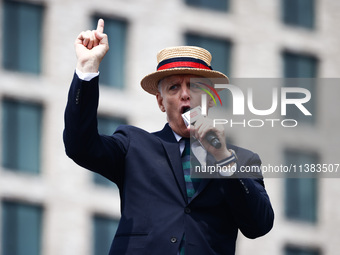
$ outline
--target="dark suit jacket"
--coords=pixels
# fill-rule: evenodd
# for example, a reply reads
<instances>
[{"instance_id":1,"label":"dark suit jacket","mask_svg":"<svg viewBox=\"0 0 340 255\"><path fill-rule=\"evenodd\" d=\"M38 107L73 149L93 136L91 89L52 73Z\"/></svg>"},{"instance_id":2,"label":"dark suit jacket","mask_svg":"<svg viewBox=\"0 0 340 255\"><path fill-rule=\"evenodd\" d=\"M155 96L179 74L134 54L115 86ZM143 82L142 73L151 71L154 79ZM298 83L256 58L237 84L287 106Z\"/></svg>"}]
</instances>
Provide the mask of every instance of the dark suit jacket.
<instances>
[{"instance_id":1,"label":"dark suit jacket","mask_svg":"<svg viewBox=\"0 0 340 255\"><path fill-rule=\"evenodd\" d=\"M220 254L230 255L235 253L235 244L239 229L247 238L255 238L266 234L272 227L274 214L267 194L262 179L203 179L196 193L189 203L187 199L178 143L175 138L169 125L165 125L164 129L155 133L150 133L132 126L120 126L112 136L100 136L97 131L98 78L94 78L90 82L82 81L75 75L69 93L68 103L65 112L65 120L64 141L67 155L80 165L104 176L117 184L120 192L121 204L121 218L117 232L111 247L110 254L127 254L176 255L184 232L186 237L186 255L197 255ZM257 155L247 150L237 147L233 147L238 157L238 167L245 165L255 165L260 166L261 162Z\"/></svg>"}]
</instances>

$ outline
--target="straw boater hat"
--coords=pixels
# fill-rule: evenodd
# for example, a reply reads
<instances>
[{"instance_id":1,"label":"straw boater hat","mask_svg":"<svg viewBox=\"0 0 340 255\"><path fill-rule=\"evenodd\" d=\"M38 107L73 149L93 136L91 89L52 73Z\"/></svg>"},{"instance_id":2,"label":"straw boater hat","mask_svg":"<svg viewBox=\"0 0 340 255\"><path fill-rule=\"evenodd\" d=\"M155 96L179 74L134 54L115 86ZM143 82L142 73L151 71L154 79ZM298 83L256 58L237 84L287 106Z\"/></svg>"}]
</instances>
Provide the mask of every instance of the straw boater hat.
<instances>
[{"instance_id":1,"label":"straw boater hat","mask_svg":"<svg viewBox=\"0 0 340 255\"><path fill-rule=\"evenodd\" d=\"M150 74L146 76L142 79L141 84L142 88L149 93L155 95L158 91L158 85L159 81L166 77L171 75L186 74L191 74L200 76L206 78L222 78L226 79L226 82L229 83L228 77L222 73L217 71L214 71L210 65L212 57L209 51L199 47L189 46L180 46L178 47L174 47L166 48L160 51L157 55L157 63L158 61L157 71Z\"/></svg>"}]
</instances>

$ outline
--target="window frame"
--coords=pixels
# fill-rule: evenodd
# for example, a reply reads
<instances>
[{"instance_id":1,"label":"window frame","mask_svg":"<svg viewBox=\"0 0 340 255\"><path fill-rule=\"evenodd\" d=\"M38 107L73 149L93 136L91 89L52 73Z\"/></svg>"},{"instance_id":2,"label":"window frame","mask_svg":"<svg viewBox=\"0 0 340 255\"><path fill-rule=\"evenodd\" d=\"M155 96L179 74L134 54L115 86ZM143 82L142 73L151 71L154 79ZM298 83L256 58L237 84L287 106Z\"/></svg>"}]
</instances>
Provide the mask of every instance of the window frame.
<instances>
[{"instance_id":1,"label":"window frame","mask_svg":"<svg viewBox=\"0 0 340 255\"><path fill-rule=\"evenodd\" d=\"M6 170L13 171L20 173L34 174L35 175L40 174L41 170L42 156L43 148L42 150L44 110L44 105L39 102L27 100L23 100L7 97L1 99L1 112L2 125L1 129L2 135L2 141L1 145L2 149L1 164ZM29 126L29 121L35 121L31 118L27 119L29 117L35 117L36 122ZM31 130L35 134L28 136L26 132L30 132ZM9 117L11 123L6 123ZM9 134L8 130L14 131L13 133ZM27 113L31 113L31 115L27 117ZM32 144L35 145L34 150L32 148ZM14 159L9 158L13 154ZM13 149L8 149L8 145ZM12 115L8 111L12 111ZM30 140L26 139L30 136ZM20 141L24 141L24 145Z\"/></svg>"},{"instance_id":2,"label":"window frame","mask_svg":"<svg viewBox=\"0 0 340 255\"><path fill-rule=\"evenodd\" d=\"M43 49L43 25L45 17L45 6L41 4L19 1L4 0L3 5L3 34L7 34L2 39L2 66L5 70L12 71L16 71L38 75L41 73L43 65L42 63ZM34 24L35 30L32 30L32 23ZM24 27L29 24L30 29ZM11 23L11 26L7 26L6 23ZM20 37L26 38L22 40ZM27 48L31 49L28 52ZM14 25L16 28L12 29ZM29 19L28 21L24 19Z\"/></svg>"},{"instance_id":3,"label":"window frame","mask_svg":"<svg viewBox=\"0 0 340 255\"><path fill-rule=\"evenodd\" d=\"M294 220L314 224L318 223L319 192L319 184L317 175L311 178L305 178L307 177L302 175L291 178L286 178L284 185L284 213L285 217L289 220ZM310 164L316 164L320 161L320 157L318 153L311 151L305 151L296 149L286 148L284 151L285 165L289 165L292 164L297 166L305 163ZM304 204L309 203L314 208L308 208L308 211L304 206L302 209L302 205L301 201L304 201ZM301 190L307 187L313 187L313 190ZM301 196L306 194L311 197L306 198ZM304 162L307 157L308 162ZM290 190L295 187L294 191ZM295 201L295 205L291 203L293 202ZM299 207L294 206L297 204Z\"/></svg>"},{"instance_id":4,"label":"window frame","mask_svg":"<svg viewBox=\"0 0 340 255\"><path fill-rule=\"evenodd\" d=\"M308 29L312 30L315 29L316 19L316 0L281 0L281 6L282 11L281 18L283 23L288 26Z\"/></svg>"},{"instance_id":5,"label":"window frame","mask_svg":"<svg viewBox=\"0 0 340 255\"><path fill-rule=\"evenodd\" d=\"M185 4L191 7L197 8L210 10L224 12L229 12L230 10L230 0L185 0ZM226 4L222 4L222 1L226 2L224 3ZM218 3L220 2L221 4Z\"/></svg>"},{"instance_id":6,"label":"window frame","mask_svg":"<svg viewBox=\"0 0 340 255\"><path fill-rule=\"evenodd\" d=\"M306 53L300 53L287 50L283 50L281 55L283 68L283 76L285 77L285 81L289 80L289 84L283 84L284 86L289 87L299 87L307 89L311 92L311 97L310 101L304 104L309 111L311 112L312 116L306 116L296 109L294 105L287 105L287 118L294 119L302 123L306 124L315 125L317 118L317 113L318 99L316 95L318 95L317 77L320 64L320 61L318 57L314 55ZM291 93L290 97L299 97L298 93Z\"/></svg>"},{"instance_id":7,"label":"window frame","mask_svg":"<svg viewBox=\"0 0 340 255\"><path fill-rule=\"evenodd\" d=\"M2 255L38 255L42 254L43 238L43 228L44 210L43 206L15 200L3 200L1 203L1 215L2 227L1 242L2 244L0 249ZM37 229L32 231L32 223ZM29 229L29 233L25 233L25 229ZM27 217L32 217L28 221ZM9 212L4 210L12 210ZM20 228L20 224L24 224ZM37 235L33 236L35 232ZM22 245L24 241L25 245Z\"/></svg>"}]
</instances>

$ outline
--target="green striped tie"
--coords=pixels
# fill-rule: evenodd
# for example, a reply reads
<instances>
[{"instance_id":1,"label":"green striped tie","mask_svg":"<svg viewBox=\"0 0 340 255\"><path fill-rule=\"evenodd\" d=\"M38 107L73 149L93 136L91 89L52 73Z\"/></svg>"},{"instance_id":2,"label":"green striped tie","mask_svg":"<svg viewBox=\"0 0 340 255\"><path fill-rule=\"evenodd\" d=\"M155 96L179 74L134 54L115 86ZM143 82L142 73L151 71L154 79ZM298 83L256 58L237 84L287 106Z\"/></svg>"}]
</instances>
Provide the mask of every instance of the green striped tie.
<instances>
[{"instance_id":1,"label":"green striped tie","mask_svg":"<svg viewBox=\"0 0 340 255\"><path fill-rule=\"evenodd\" d=\"M184 138L185 143L185 147L183 152L182 155L182 164L184 175L188 200L189 202L197 190L199 183L199 179L191 178L190 171L191 173L191 169L190 152L190 139L188 138Z\"/></svg>"},{"instance_id":2,"label":"green striped tie","mask_svg":"<svg viewBox=\"0 0 340 255\"><path fill-rule=\"evenodd\" d=\"M191 199L195 193L199 184L199 179L197 179L191 178L190 171L191 173L191 169L190 152L190 139L188 138L182 138L185 142L185 147L181 157L183 170L186 187L188 201L189 203ZM184 234L180 247L180 255L184 255L185 253L185 234Z\"/></svg>"}]
</instances>

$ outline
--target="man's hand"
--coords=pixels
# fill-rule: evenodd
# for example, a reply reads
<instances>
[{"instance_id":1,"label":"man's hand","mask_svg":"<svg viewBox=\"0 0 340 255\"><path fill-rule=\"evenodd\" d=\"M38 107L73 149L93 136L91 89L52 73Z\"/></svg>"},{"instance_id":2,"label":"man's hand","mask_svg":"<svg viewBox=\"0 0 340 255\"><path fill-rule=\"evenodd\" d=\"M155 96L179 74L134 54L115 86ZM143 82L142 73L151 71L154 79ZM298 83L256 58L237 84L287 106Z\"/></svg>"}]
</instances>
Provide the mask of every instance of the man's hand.
<instances>
[{"instance_id":1,"label":"man's hand","mask_svg":"<svg viewBox=\"0 0 340 255\"><path fill-rule=\"evenodd\" d=\"M190 128L191 135L198 139L205 149L214 156L217 161L219 161L231 156L231 152L229 151L228 150L226 144L226 140L224 128L219 125L215 127L214 128L213 122L211 119L200 116L202 117L198 118L194 125L195 126L191 125ZM214 132L221 143L221 148L217 149L210 144L205 137L207 137L206 136L208 132Z\"/></svg>"},{"instance_id":2,"label":"man's hand","mask_svg":"<svg viewBox=\"0 0 340 255\"><path fill-rule=\"evenodd\" d=\"M99 18L96 30L90 30L81 32L78 36L75 42L75 47L77 59L78 59L77 64L77 69L84 73L94 73L98 72L99 66L102 60L109 49L108 39L107 35L103 33L104 31L104 20Z\"/></svg>"}]
</instances>

